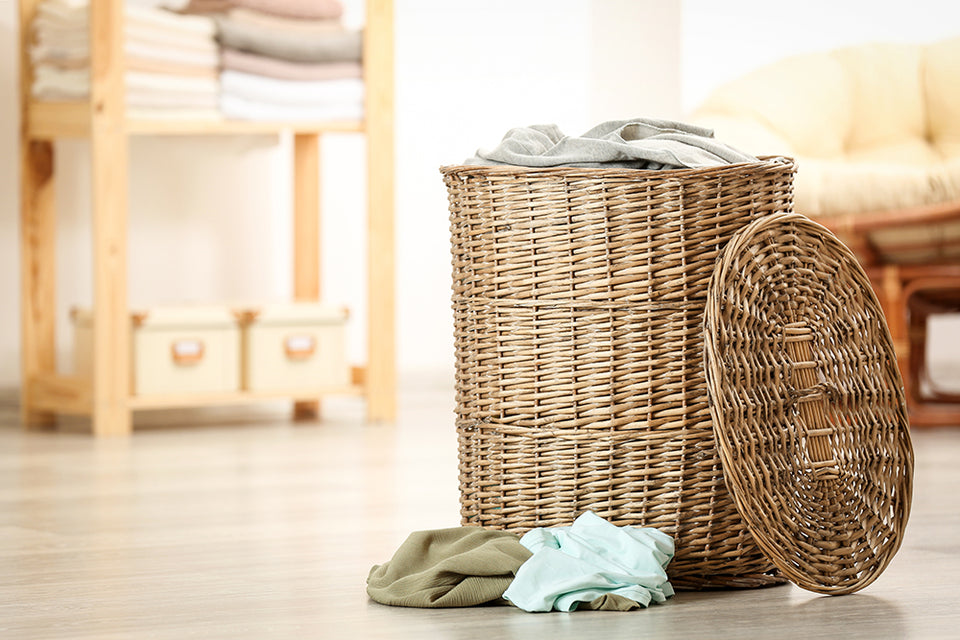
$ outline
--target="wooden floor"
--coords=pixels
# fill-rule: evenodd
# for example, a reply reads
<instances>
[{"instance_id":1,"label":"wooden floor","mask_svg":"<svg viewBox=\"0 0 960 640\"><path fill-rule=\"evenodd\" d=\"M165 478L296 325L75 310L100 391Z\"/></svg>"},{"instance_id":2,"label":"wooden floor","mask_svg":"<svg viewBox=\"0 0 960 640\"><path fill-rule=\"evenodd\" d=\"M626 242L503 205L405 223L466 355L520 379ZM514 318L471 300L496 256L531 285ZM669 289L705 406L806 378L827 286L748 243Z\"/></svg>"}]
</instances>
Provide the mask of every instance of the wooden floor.
<instances>
[{"instance_id":1,"label":"wooden floor","mask_svg":"<svg viewBox=\"0 0 960 640\"><path fill-rule=\"evenodd\" d=\"M370 565L386 560L410 531L458 525L452 391L437 385L403 390L400 422L394 427L363 425L359 400L328 401L325 423L291 424L275 406L213 414L148 414L132 438L97 440L64 427L57 433L20 431L13 407L0 408L0 638L180 639L185 638L408 638L425 639L578 638L958 638L960 628L960 429L915 432L917 465L914 510L903 548L883 576L860 594L825 598L788 586L759 590L679 594L667 604L632 613L589 612L530 614L508 607L434 611L385 607L368 601L363 588Z\"/></svg>"}]
</instances>

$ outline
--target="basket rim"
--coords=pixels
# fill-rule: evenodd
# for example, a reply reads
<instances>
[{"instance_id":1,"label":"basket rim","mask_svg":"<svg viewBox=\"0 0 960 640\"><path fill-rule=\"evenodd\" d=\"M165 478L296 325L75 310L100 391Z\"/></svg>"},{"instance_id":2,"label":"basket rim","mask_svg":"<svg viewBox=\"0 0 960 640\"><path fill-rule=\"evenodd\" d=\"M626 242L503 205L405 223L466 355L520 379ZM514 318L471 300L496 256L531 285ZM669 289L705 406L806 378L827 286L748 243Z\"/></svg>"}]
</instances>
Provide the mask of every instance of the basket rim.
<instances>
[{"instance_id":1,"label":"basket rim","mask_svg":"<svg viewBox=\"0 0 960 640\"><path fill-rule=\"evenodd\" d=\"M614 167L580 167L572 166L532 167L500 164L494 165L475 165L463 164L441 165L438 170L445 176L456 174L473 174L491 176L572 177L594 178L601 177L633 178L640 177L682 177L718 173L738 173L746 170L769 169L775 168L796 171L796 160L792 157L780 155L758 156L758 162L734 163L697 168L653 169Z\"/></svg>"}]
</instances>

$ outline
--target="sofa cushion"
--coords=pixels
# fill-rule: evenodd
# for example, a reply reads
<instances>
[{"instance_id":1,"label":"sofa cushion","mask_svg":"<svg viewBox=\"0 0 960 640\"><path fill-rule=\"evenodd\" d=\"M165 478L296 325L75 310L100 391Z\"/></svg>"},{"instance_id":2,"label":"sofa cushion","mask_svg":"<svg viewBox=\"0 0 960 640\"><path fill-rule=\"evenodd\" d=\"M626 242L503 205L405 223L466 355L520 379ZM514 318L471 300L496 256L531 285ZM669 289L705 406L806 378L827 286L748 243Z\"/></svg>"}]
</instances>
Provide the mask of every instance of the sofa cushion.
<instances>
[{"instance_id":1,"label":"sofa cushion","mask_svg":"<svg viewBox=\"0 0 960 640\"><path fill-rule=\"evenodd\" d=\"M944 156L960 158L960 38L955 38L930 45L927 50L924 74L924 91L927 104L928 126L931 140Z\"/></svg>"},{"instance_id":2,"label":"sofa cushion","mask_svg":"<svg viewBox=\"0 0 960 640\"><path fill-rule=\"evenodd\" d=\"M850 90L853 117L845 145L848 151L890 144L907 139L926 140L926 113L921 85L922 49L919 45L889 44L872 44L849 47L835 51L833 55L843 67Z\"/></svg>"},{"instance_id":3,"label":"sofa cushion","mask_svg":"<svg viewBox=\"0 0 960 640\"><path fill-rule=\"evenodd\" d=\"M853 116L848 74L837 59L828 54L806 54L788 58L750 73L716 90L700 108L697 114L712 117L734 116L739 120L751 120L761 125L774 137L789 143L798 154L816 157L836 157L842 154ZM721 130L718 126L717 131L719 139L737 146L736 139L720 137ZM765 154L774 153L771 149L756 147L752 152Z\"/></svg>"},{"instance_id":4,"label":"sofa cushion","mask_svg":"<svg viewBox=\"0 0 960 640\"><path fill-rule=\"evenodd\" d=\"M926 166L912 166L895 163L850 162L844 159L826 160L814 158L797 157L798 171L795 180L795 210L811 217L826 218L860 213L913 207L941 202L944 198L932 187L936 181L932 169Z\"/></svg>"},{"instance_id":5,"label":"sofa cushion","mask_svg":"<svg viewBox=\"0 0 960 640\"><path fill-rule=\"evenodd\" d=\"M842 158L851 163L874 164L891 164L931 168L942 163L944 159L938 149L925 139L915 138L907 138L875 146L863 148L853 148Z\"/></svg>"},{"instance_id":6,"label":"sofa cushion","mask_svg":"<svg viewBox=\"0 0 960 640\"><path fill-rule=\"evenodd\" d=\"M717 139L725 144L729 144L746 153L748 148L754 150L748 153L763 155L778 155L790 157L797 155L792 144L767 126L755 120L748 120L733 116L728 116L716 113L708 113L697 119L697 123L713 130ZM739 146L744 142L746 146Z\"/></svg>"},{"instance_id":7,"label":"sofa cushion","mask_svg":"<svg viewBox=\"0 0 960 640\"><path fill-rule=\"evenodd\" d=\"M933 225L914 225L904 228L893 228L874 231L870 235L870 242L882 261L901 264L945 261L960 257L960 223L953 222Z\"/></svg>"}]
</instances>

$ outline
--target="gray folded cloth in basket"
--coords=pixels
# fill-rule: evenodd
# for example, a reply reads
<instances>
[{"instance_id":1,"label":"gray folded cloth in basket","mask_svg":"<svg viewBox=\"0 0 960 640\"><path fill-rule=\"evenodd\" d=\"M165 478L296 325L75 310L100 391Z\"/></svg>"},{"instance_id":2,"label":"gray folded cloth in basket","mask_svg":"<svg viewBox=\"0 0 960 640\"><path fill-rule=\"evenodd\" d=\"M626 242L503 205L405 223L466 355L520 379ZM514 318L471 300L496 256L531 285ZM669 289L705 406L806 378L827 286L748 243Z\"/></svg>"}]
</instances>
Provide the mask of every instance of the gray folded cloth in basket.
<instances>
[{"instance_id":1,"label":"gray folded cloth in basket","mask_svg":"<svg viewBox=\"0 0 960 640\"><path fill-rule=\"evenodd\" d=\"M470 165L511 165L531 167L616 167L646 169L698 168L745 162L758 162L757 158L717 141L711 129L674 121L639 118L605 122L591 129L579 137L565 136L556 125L537 125L511 129L496 148L478 150L476 156L465 161Z\"/></svg>"}]
</instances>

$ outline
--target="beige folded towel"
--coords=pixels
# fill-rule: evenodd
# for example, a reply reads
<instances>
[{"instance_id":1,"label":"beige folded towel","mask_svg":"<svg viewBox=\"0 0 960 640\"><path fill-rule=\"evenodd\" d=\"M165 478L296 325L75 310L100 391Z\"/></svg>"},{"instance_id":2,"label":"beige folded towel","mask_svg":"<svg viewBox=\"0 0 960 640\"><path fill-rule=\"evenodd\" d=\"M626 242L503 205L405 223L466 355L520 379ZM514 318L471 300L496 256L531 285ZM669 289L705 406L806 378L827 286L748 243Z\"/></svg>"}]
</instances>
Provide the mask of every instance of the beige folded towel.
<instances>
[{"instance_id":1,"label":"beige folded towel","mask_svg":"<svg viewBox=\"0 0 960 640\"><path fill-rule=\"evenodd\" d=\"M238 7L231 9L228 13L229 18L236 22L270 29L281 30L291 33L321 34L343 30L343 25L339 19L320 19L320 20L285 17L245 8Z\"/></svg>"},{"instance_id":2,"label":"beige folded towel","mask_svg":"<svg viewBox=\"0 0 960 640\"><path fill-rule=\"evenodd\" d=\"M360 62L300 63L287 61L229 48L224 48L221 55L221 64L223 69L285 80L314 81L362 78L362 66Z\"/></svg>"},{"instance_id":3,"label":"beige folded towel","mask_svg":"<svg viewBox=\"0 0 960 640\"><path fill-rule=\"evenodd\" d=\"M362 36L359 30L341 30L323 34L297 33L239 22L227 17L218 19L219 39L224 47L238 49L289 61L313 63L329 62L360 61L362 53Z\"/></svg>"},{"instance_id":4,"label":"beige folded towel","mask_svg":"<svg viewBox=\"0 0 960 640\"><path fill-rule=\"evenodd\" d=\"M340 0L233 0L233 3L237 6L286 17L308 19L336 19L341 17L343 13L343 7Z\"/></svg>"}]
</instances>

